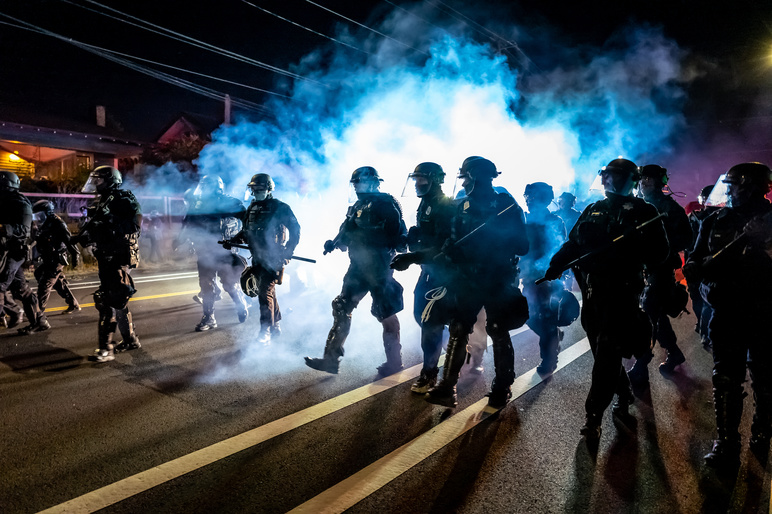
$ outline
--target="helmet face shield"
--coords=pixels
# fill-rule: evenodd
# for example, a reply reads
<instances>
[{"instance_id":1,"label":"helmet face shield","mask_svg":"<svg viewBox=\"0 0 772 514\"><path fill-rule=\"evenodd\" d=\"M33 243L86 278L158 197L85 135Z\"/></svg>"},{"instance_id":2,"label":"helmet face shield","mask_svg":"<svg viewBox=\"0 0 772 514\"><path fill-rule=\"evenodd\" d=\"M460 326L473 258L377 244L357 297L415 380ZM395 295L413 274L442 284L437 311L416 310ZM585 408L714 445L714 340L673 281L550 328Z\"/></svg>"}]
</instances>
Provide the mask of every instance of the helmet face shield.
<instances>
[{"instance_id":1,"label":"helmet face shield","mask_svg":"<svg viewBox=\"0 0 772 514\"><path fill-rule=\"evenodd\" d=\"M724 207L730 204L729 195L729 188L727 183L725 182L726 174L722 174L718 179L715 185L705 201L704 205L710 207Z\"/></svg>"},{"instance_id":2,"label":"helmet face shield","mask_svg":"<svg viewBox=\"0 0 772 514\"><path fill-rule=\"evenodd\" d=\"M89 176L87 181L80 192L91 194L99 192L106 182L104 178L92 172Z\"/></svg>"},{"instance_id":3,"label":"helmet face shield","mask_svg":"<svg viewBox=\"0 0 772 514\"><path fill-rule=\"evenodd\" d=\"M434 181L429 177L423 174L418 174L412 173L409 174L402 192L402 197L421 197L426 195L431 189Z\"/></svg>"},{"instance_id":4,"label":"helmet face shield","mask_svg":"<svg viewBox=\"0 0 772 514\"><path fill-rule=\"evenodd\" d=\"M33 214L33 221L38 224L42 224L45 220L47 216L46 215L45 211L39 211L34 213Z\"/></svg>"}]
</instances>

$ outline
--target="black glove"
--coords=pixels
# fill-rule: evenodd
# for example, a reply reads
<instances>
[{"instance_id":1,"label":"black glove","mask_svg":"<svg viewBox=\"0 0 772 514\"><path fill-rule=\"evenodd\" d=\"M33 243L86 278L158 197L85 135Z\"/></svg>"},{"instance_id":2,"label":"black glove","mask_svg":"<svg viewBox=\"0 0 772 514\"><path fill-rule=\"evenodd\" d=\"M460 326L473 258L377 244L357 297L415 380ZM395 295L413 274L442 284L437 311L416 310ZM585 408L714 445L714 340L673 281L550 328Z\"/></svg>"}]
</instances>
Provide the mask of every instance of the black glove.
<instances>
[{"instance_id":1,"label":"black glove","mask_svg":"<svg viewBox=\"0 0 772 514\"><path fill-rule=\"evenodd\" d=\"M410 265L418 263L420 255L416 253L407 253L403 254L399 254L394 257L390 265L390 268L399 271L404 271L408 269Z\"/></svg>"},{"instance_id":2,"label":"black glove","mask_svg":"<svg viewBox=\"0 0 772 514\"><path fill-rule=\"evenodd\" d=\"M549 267L544 274L544 278L549 281L556 280L562 276L564 270L554 267Z\"/></svg>"},{"instance_id":3,"label":"black glove","mask_svg":"<svg viewBox=\"0 0 772 514\"><path fill-rule=\"evenodd\" d=\"M221 242L223 249L227 250L231 250L232 248L233 247L231 242L227 240Z\"/></svg>"},{"instance_id":4,"label":"black glove","mask_svg":"<svg viewBox=\"0 0 772 514\"><path fill-rule=\"evenodd\" d=\"M325 255L334 251L336 247L335 241L331 240L327 240L324 244L324 251L323 255Z\"/></svg>"}]
</instances>

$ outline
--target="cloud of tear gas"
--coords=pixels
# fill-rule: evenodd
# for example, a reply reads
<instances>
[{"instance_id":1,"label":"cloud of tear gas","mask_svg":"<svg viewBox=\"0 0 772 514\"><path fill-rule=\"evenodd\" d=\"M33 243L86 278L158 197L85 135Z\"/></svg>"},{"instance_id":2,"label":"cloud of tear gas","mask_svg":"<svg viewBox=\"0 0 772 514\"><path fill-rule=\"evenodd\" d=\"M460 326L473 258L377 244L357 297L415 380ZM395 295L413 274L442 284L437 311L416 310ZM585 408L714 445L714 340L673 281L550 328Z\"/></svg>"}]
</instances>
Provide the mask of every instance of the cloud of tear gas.
<instances>
[{"instance_id":1,"label":"cloud of tear gas","mask_svg":"<svg viewBox=\"0 0 772 514\"><path fill-rule=\"evenodd\" d=\"M322 242L334 237L346 213L350 173L364 164L375 167L384 179L381 190L399 197L408 173L421 161L435 161L447 172L446 191L450 194L458 168L465 157L479 154L492 160L502 173L495 183L508 189L523 206L522 193L526 184L540 180L551 184L556 192L572 191L582 200L599 167L621 154L632 159L668 153L670 136L683 125L678 109L682 100L680 62L684 53L655 28L627 29L611 50L579 53L562 49L552 40L550 53L568 57L528 80L527 88L519 88L517 71L489 45L477 43L455 27L417 29L415 15L396 9L380 30L409 43L413 49L372 37L357 44L372 54L364 59L344 49L323 60L320 53L309 56L298 67L298 71L330 86L296 83L293 101L270 103L277 119L221 127L199 157L200 172L221 174L233 192L240 194L253 173L269 172L277 183L275 195L292 206L303 228L297 254L320 259L318 264L301 266L314 293L308 295L323 306L298 303L292 308L303 311L292 322L296 336L305 332L310 351L320 356L331 320L328 303L337 294L348 260L342 253L321 257ZM357 341L353 331L346 349L361 345L380 358L379 327L362 304L354 314L354 327L365 327L366 341ZM420 347L410 309L414 278L396 275L405 287L406 310L401 314L404 346ZM413 223L417 200L402 199L407 223ZM316 323L312 338L305 329ZM309 314L319 312L320 322Z\"/></svg>"}]
</instances>

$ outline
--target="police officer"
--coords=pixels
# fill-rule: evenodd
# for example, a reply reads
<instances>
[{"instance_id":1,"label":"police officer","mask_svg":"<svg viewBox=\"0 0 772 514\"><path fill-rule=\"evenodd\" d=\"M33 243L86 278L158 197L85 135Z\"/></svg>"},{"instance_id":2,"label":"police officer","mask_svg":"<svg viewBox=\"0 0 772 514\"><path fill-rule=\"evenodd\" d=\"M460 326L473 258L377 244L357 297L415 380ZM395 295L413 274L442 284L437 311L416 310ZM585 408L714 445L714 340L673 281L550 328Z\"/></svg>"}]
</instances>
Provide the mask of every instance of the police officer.
<instances>
[{"instance_id":1,"label":"police officer","mask_svg":"<svg viewBox=\"0 0 772 514\"><path fill-rule=\"evenodd\" d=\"M733 468L739 465L741 439L738 430L743 408L746 363L750 372L755 408L751 429L750 448L762 462L766 462L772 430L772 343L768 326L769 315L772 309L772 205L765 197L772 186L772 171L762 163L752 162L735 165L720 180L720 185L727 188L728 205L709 216L703 221L695 247L684 269L686 276L702 279L703 298L714 309L708 330L713 346L714 369L712 380L718 437L714 442L712 451L704 456L708 465L720 468Z\"/></svg>"},{"instance_id":2,"label":"police officer","mask_svg":"<svg viewBox=\"0 0 772 514\"><path fill-rule=\"evenodd\" d=\"M64 310L64 314L69 314L82 310L70 289L66 278L63 272L64 266L72 262L73 267L77 266L80 254L78 249L71 241L72 236L67 226L61 218L54 213L54 204L48 200L39 200L33 206L33 218L36 229L33 237L39 258L40 265L36 266L34 274L38 284L37 294L40 310L44 312L53 289L66 301L68 308Z\"/></svg>"},{"instance_id":3,"label":"police officer","mask_svg":"<svg viewBox=\"0 0 772 514\"><path fill-rule=\"evenodd\" d=\"M691 228L684 210L671 196L664 193L664 189L668 181L667 169L655 164L642 166L640 170L641 178L639 185L639 191L646 202L656 207L658 212L666 215L663 220L669 243L669 254L662 264L647 269L645 276L646 284L642 297L642 307L649 317L653 328L653 341L658 341L667 352L666 360L660 364L659 369L663 374L672 373L676 367L684 362L685 358L677 343L677 338L668 317L668 306L676 296L676 283L674 271L682 267L680 252L691 248L693 242ZM631 380L648 380L647 366L654 354L649 350L637 356L636 362L629 372Z\"/></svg>"},{"instance_id":4,"label":"police officer","mask_svg":"<svg viewBox=\"0 0 772 514\"><path fill-rule=\"evenodd\" d=\"M230 240L239 232L245 212L245 208L240 200L224 193L224 181L217 175L204 175L199 182L183 222L180 234L174 244L175 249L182 245L185 241L190 240L196 250L201 302L203 309L202 319L195 327L196 331L206 331L218 327L214 314L218 287L216 283L218 275L224 289L231 297L236 306L239 323L245 322L248 317L248 308L240 287L240 277L246 266L246 262L234 249L221 247L216 243L221 240Z\"/></svg>"},{"instance_id":5,"label":"police officer","mask_svg":"<svg viewBox=\"0 0 772 514\"><path fill-rule=\"evenodd\" d=\"M554 213L562 219L567 234L573 228L581 213L573 207L576 205L576 196L568 192L563 192L558 198L558 209Z\"/></svg>"},{"instance_id":6,"label":"police officer","mask_svg":"<svg viewBox=\"0 0 772 514\"><path fill-rule=\"evenodd\" d=\"M136 291L129 270L137 267L139 263L139 242L142 220L141 207L131 191L121 189L122 177L118 170L110 166L99 166L91 172L81 192L98 194L96 201L89 210L89 221L75 239L83 245L93 244L98 267L100 286L94 294L95 306L99 313L98 338L99 347L89 359L98 363L115 360L114 353L141 348L140 342L134 331L132 315L128 307L129 300ZM124 339L115 346L112 341L116 326Z\"/></svg>"},{"instance_id":7,"label":"police officer","mask_svg":"<svg viewBox=\"0 0 772 514\"><path fill-rule=\"evenodd\" d=\"M613 413L625 417L633 398L627 375L622 365L622 357L628 358L650 344L651 324L639 305L639 298L644 285L643 274L644 265L658 265L666 258L668 251L667 237L661 221L655 220L636 231L636 227L657 217L658 213L654 206L632 196L633 187L640 177L638 167L630 160L619 158L612 161L598 172L607 197L590 205L585 209L563 245L553 257L545 276L549 280L557 279L568 265L589 252L598 252L574 265L574 271L583 296L581 322L588 336L594 360L590 390L585 404L586 422L579 432L594 444L600 437L602 416L616 393L618 397ZM613 243L614 239L624 235L623 239Z\"/></svg>"},{"instance_id":8,"label":"police officer","mask_svg":"<svg viewBox=\"0 0 772 514\"><path fill-rule=\"evenodd\" d=\"M417 211L416 226L409 228L407 241L410 253L395 256L390 267L401 271L416 263L421 264L421 272L414 291L414 316L421 329L421 345L424 361L419 378L411 387L412 393L425 394L436 382L444 328L449 322L451 300L447 293L449 283L452 278L449 269L445 264L434 259L440 252L443 244L450 235L451 220L455 210L455 205L452 199L443 193L441 185L444 181L445 173L439 164L431 162L424 162L417 165L413 172L409 174L408 179L413 181L416 193L421 200Z\"/></svg>"},{"instance_id":9,"label":"police officer","mask_svg":"<svg viewBox=\"0 0 772 514\"><path fill-rule=\"evenodd\" d=\"M523 284L523 293L528 300L529 316L527 324L539 337L541 363L536 367L538 374L551 374L557 367L560 338L562 334L558 327L558 318L552 307L552 297L561 290L561 282L546 282L536 285L535 281L543 276L549 265L549 259L560 247L566 239L566 233L562 219L549 211L547 207L554 200L554 194L551 186L543 182L535 182L526 186L524 195L527 208L526 225L529 241L529 252L520 261Z\"/></svg>"},{"instance_id":10,"label":"police officer","mask_svg":"<svg viewBox=\"0 0 772 514\"><path fill-rule=\"evenodd\" d=\"M700 335L702 344L706 349L712 346L709 336L708 325L712 313L712 309L708 303L703 301L700 289L701 281L699 277L687 278L687 285L692 304L692 310L697 319L695 327L695 331ZM688 216L689 221L692 231L693 239L695 243L702 223L709 215L718 210L719 206L707 205L707 201L714 187L713 185L709 185L702 188L698 197L699 209L694 209ZM692 248L685 252L685 260L688 261Z\"/></svg>"},{"instance_id":11,"label":"police officer","mask_svg":"<svg viewBox=\"0 0 772 514\"><path fill-rule=\"evenodd\" d=\"M253 176L248 186L254 198L247 209L242 230L236 236L233 241L238 243L247 242L252 258L252 266L242 274L242 290L245 285L245 279L250 277L255 287L248 287L243 291L249 296L257 296L260 308L261 331L257 341L264 345L270 344L272 334L276 336L281 334L280 324L281 314L275 292L275 286L281 279L284 267L290 260L300 237L300 226L291 208L285 203L273 197L272 192L276 186L268 174L260 173Z\"/></svg>"},{"instance_id":12,"label":"police officer","mask_svg":"<svg viewBox=\"0 0 772 514\"><path fill-rule=\"evenodd\" d=\"M407 232L402 216L401 208L395 197L379 191L381 179L374 167L366 166L355 169L350 181L358 200L350 207L335 239L326 241L324 247L325 254L337 249L348 250L350 265L344 277L341 293L332 301L333 315L333 325L328 335L323 358L305 357L305 364L312 368L330 373L338 373L339 359L344 355L343 346L349 333L352 313L364 296L369 292L372 298L371 312L383 326L383 339L386 361L377 368L379 374L388 375L402 369L400 334L400 325L396 314L403 309L403 288L393 277L393 271L389 266L397 251L403 251Z\"/></svg>"},{"instance_id":13,"label":"police officer","mask_svg":"<svg viewBox=\"0 0 772 514\"><path fill-rule=\"evenodd\" d=\"M528 318L527 302L518 288L516 256L527 254L529 246L523 211L511 195L495 191L492 182L499 174L494 163L482 157L472 156L464 161L458 174L467 195L459 201L451 227L451 236L443 247L443 253L454 266L456 278L452 286L454 309L449 329L449 339L441 382L428 391L427 401L452 408L457 405L456 384L467 353L468 338L483 306L487 313L486 330L492 341L495 374L488 401L491 407L503 407L511 397L511 385L514 381L514 353L509 331L523 325Z\"/></svg>"},{"instance_id":14,"label":"police officer","mask_svg":"<svg viewBox=\"0 0 772 514\"><path fill-rule=\"evenodd\" d=\"M7 293L10 291L15 298L21 301L25 314L31 324L17 331L23 335L51 329L44 313L40 311L37 298L28 283L22 267L28 256L29 248L27 241L30 235L32 219L32 210L30 202L19 192L20 180L16 174L6 171L0 171L0 307L9 314L8 328L13 327L20 322L22 314L15 302L9 302Z\"/></svg>"}]
</instances>

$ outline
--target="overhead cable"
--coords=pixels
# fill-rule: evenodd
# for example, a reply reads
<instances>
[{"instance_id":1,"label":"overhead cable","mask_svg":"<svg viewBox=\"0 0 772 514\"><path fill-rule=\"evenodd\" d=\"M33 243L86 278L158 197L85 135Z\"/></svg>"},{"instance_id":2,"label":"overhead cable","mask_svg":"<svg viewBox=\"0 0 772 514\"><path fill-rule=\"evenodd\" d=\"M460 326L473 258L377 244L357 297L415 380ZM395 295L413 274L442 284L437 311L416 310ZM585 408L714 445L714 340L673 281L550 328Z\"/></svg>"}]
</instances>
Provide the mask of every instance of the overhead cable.
<instances>
[{"instance_id":1,"label":"overhead cable","mask_svg":"<svg viewBox=\"0 0 772 514\"><path fill-rule=\"evenodd\" d=\"M0 21L3 24L53 37L73 45L94 54L134 70L209 98L221 101L225 99L226 94L210 88L196 84L181 78L140 65L101 49L52 32L6 14L1 12L0 15L22 24L26 26L20 26ZM269 115L271 110L257 103L237 98L231 96L231 103L235 106Z\"/></svg>"},{"instance_id":2,"label":"overhead cable","mask_svg":"<svg viewBox=\"0 0 772 514\"><path fill-rule=\"evenodd\" d=\"M304 0L308 3L324 10L358 26L362 27L384 38L392 41L407 48L411 49L428 57L429 54L421 50L415 48L406 43L405 43L385 34L336 12L311 0Z\"/></svg>"},{"instance_id":3,"label":"overhead cable","mask_svg":"<svg viewBox=\"0 0 772 514\"><path fill-rule=\"evenodd\" d=\"M339 44L360 52L370 55L372 55L371 53L350 44L327 35L314 30L291 20L257 5L246 0L240 0L244 3L250 6L291 24Z\"/></svg>"},{"instance_id":4,"label":"overhead cable","mask_svg":"<svg viewBox=\"0 0 772 514\"><path fill-rule=\"evenodd\" d=\"M299 80L305 81L329 88L330 86L319 81L268 64L213 45L138 18L92 0L83 0L89 3L119 14L125 17L140 23L136 23L77 3L70 0L59 0L81 8L165 37L189 44L196 47L270 71Z\"/></svg>"}]
</instances>

